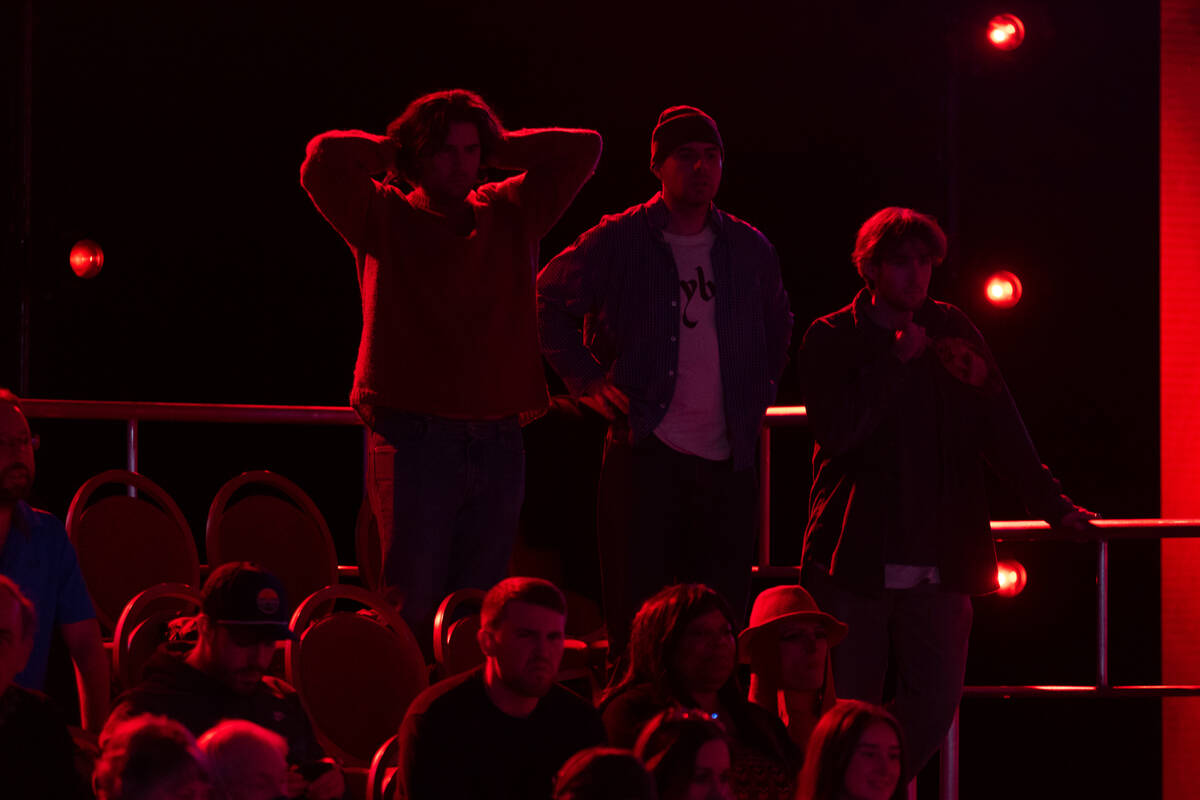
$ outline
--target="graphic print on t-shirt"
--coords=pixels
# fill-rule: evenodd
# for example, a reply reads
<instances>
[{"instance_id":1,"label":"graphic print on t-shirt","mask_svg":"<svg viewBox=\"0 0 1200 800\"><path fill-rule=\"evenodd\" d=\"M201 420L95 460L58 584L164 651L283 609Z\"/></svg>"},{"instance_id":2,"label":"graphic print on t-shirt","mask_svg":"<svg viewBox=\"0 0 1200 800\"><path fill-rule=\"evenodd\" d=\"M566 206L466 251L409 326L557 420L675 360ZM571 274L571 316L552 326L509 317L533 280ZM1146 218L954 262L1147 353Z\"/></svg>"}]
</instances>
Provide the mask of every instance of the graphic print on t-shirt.
<instances>
[{"instance_id":1,"label":"graphic print on t-shirt","mask_svg":"<svg viewBox=\"0 0 1200 800\"><path fill-rule=\"evenodd\" d=\"M681 320L682 324L689 328L696 328L697 322L689 317L688 310L694 297L698 292L702 301L711 302L715 297L716 287L714 283L706 279L703 266L696 266L697 279L680 280L680 286L686 297Z\"/></svg>"}]
</instances>

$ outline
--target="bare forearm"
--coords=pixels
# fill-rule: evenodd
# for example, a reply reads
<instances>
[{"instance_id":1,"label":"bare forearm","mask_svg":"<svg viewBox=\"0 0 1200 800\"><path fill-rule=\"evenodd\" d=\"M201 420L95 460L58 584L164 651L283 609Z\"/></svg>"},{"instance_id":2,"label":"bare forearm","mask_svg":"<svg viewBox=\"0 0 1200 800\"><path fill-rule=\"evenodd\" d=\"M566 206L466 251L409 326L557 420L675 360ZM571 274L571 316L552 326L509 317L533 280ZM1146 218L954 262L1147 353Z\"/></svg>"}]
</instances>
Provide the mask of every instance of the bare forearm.
<instances>
[{"instance_id":1,"label":"bare forearm","mask_svg":"<svg viewBox=\"0 0 1200 800\"><path fill-rule=\"evenodd\" d=\"M106 721L110 707L110 668L108 656L103 647L98 623L94 618L63 625L61 631L75 668L82 722L85 730L98 734Z\"/></svg>"}]
</instances>

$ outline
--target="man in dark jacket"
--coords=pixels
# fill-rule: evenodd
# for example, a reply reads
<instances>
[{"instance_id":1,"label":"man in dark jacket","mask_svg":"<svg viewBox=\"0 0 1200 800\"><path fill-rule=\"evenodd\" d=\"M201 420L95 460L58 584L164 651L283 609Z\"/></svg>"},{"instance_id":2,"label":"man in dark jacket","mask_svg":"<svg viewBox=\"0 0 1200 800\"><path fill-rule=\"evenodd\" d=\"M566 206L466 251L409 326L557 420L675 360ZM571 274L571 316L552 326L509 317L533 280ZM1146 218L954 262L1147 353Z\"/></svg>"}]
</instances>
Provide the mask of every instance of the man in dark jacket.
<instances>
[{"instance_id":1,"label":"man in dark jacket","mask_svg":"<svg viewBox=\"0 0 1200 800\"><path fill-rule=\"evenodd\" d=\"M283 736L289 745L288 762L294 766L288 784L313 800L341 797L345 789L341 770L332 766L310 783L300 773L314 774L324 755L296 691L284 681L267 674L278 641L292 638L287 625L290 613L281 583L274 575L246 561L220 565L210 576L203 590L202 612L197 618L199 638L196 644L172 643L165 645L146 666L142 683L120 696L101 736L101 747L121 721L140 714L164 715L181 723L197 737L224 719L246 719Z\"/></svg>"},{"instance_id":2,"label":"man in dark jacket","mask_svg":"<svg viewBox=\"0 0 1200 800\"><path fill-rule=\"evenodd\" d=\"M631 620L641 604L664 585L680 582L706 583L728 600L740 624L748 604L757 510L756 447L763 415L776 396L776 384L785 364L793 321L775 249L760 231L713 205L723 173L725 149L715 121L697 107L677 106L662 111L651 138L651 167L663 190L647 202L603 219L541 271L537 285L539 334L544 355L575 397L611 420L598 489L598 530L610 658L624 650Z\"/></svg>"},{"instance_id":3,"label":"man in dark jacket","mask_svg":"<svg viewBox=\"0 0 1200 800\"><path fill-rule=\"evenodd\" d=\"M849 624L849 635L832 654L838 696L880 703L890 656L897 676L893 711L905 729L911 775L935 753L952 720L961 695L972 612L970 597L997 589L997 567L984 488L984 464L1010 482L1030 511L1059 527L1083 528L1094 515L1072 504L1039 458L983 337L957 307L927 297L933 266L945 257L946 237L933 219L910 209L887 208L872 216L859 231L853 260L866 285L850 305L811 324L801 350L809 417L815 441L809 520L805 536L802 579L824 610Z\"/></svg>"}]
</instances>

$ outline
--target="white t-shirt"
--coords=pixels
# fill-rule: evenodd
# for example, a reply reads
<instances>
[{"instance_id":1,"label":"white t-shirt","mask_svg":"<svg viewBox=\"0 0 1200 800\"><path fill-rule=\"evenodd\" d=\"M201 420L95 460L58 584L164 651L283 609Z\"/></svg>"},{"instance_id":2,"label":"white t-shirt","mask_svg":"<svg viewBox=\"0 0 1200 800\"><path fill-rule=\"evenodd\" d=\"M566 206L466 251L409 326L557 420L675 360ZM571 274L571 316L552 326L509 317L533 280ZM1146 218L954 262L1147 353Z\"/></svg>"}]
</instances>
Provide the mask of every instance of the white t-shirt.
<instances>
[{"instance_id":1,"label":"white t-shirt","mask_svg":"<svg viewBox=\"0 0 1200 800\"><path fill-rule=\"evenodd\" d=\"M682 236L663 231L664 239L671 247L679 277L680 340L673 394L665 415L653 433L667 445L680 452L713 460L724 460L731 456L726 426L715 316L716 287L711 264L711 251L715 236L711 229L707 228L699 234Z\"/></svg>"}]
</instances>

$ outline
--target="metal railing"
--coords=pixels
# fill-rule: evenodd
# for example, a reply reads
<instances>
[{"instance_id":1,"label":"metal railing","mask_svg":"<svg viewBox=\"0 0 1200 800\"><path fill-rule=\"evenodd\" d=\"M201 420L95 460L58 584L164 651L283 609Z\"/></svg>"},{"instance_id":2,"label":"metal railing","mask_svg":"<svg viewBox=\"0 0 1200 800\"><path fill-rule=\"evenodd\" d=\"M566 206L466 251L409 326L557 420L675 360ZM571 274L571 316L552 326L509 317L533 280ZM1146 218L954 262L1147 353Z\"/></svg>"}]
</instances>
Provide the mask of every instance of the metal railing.
<instances>
[{"instance_id":1,"label":"metal railing","mask_svg":"<svg viewBox=\"0 0 1200 800\"><path fill-rule=\"evenodd\" d=\"M1167 538L1200 538L1200 519L1129 519L1094 521L1092 529L1083 533L1056 529L1041 521L1006 521L990 523L997 542L1068 541L1082 543L1094 542L1098 549L1096 612L1097 616L1096 683L1086 685L1027 685L965 686L965 698L1001 698L1054 696L1155 698L1200 696L1200 685L1111 685L1109 675L1109 543L1115 539L1161 540ZM287 424L353 426L362 425L354 411L348 407L125 402L24 399L21 407L30 418L126 421L126 466L132 471L137 471L140 421L252 424ZM771 526L770 521L771 435L773 428L806 427L807 415L804 406L774 406L767 411L760 447L760 532L757 574L788 579L798 579L799 567L770 565ZM945 800L958 800L959 724L957 714L943 745L941 764L941 797Z\"/></svg>"}]
</instances>

